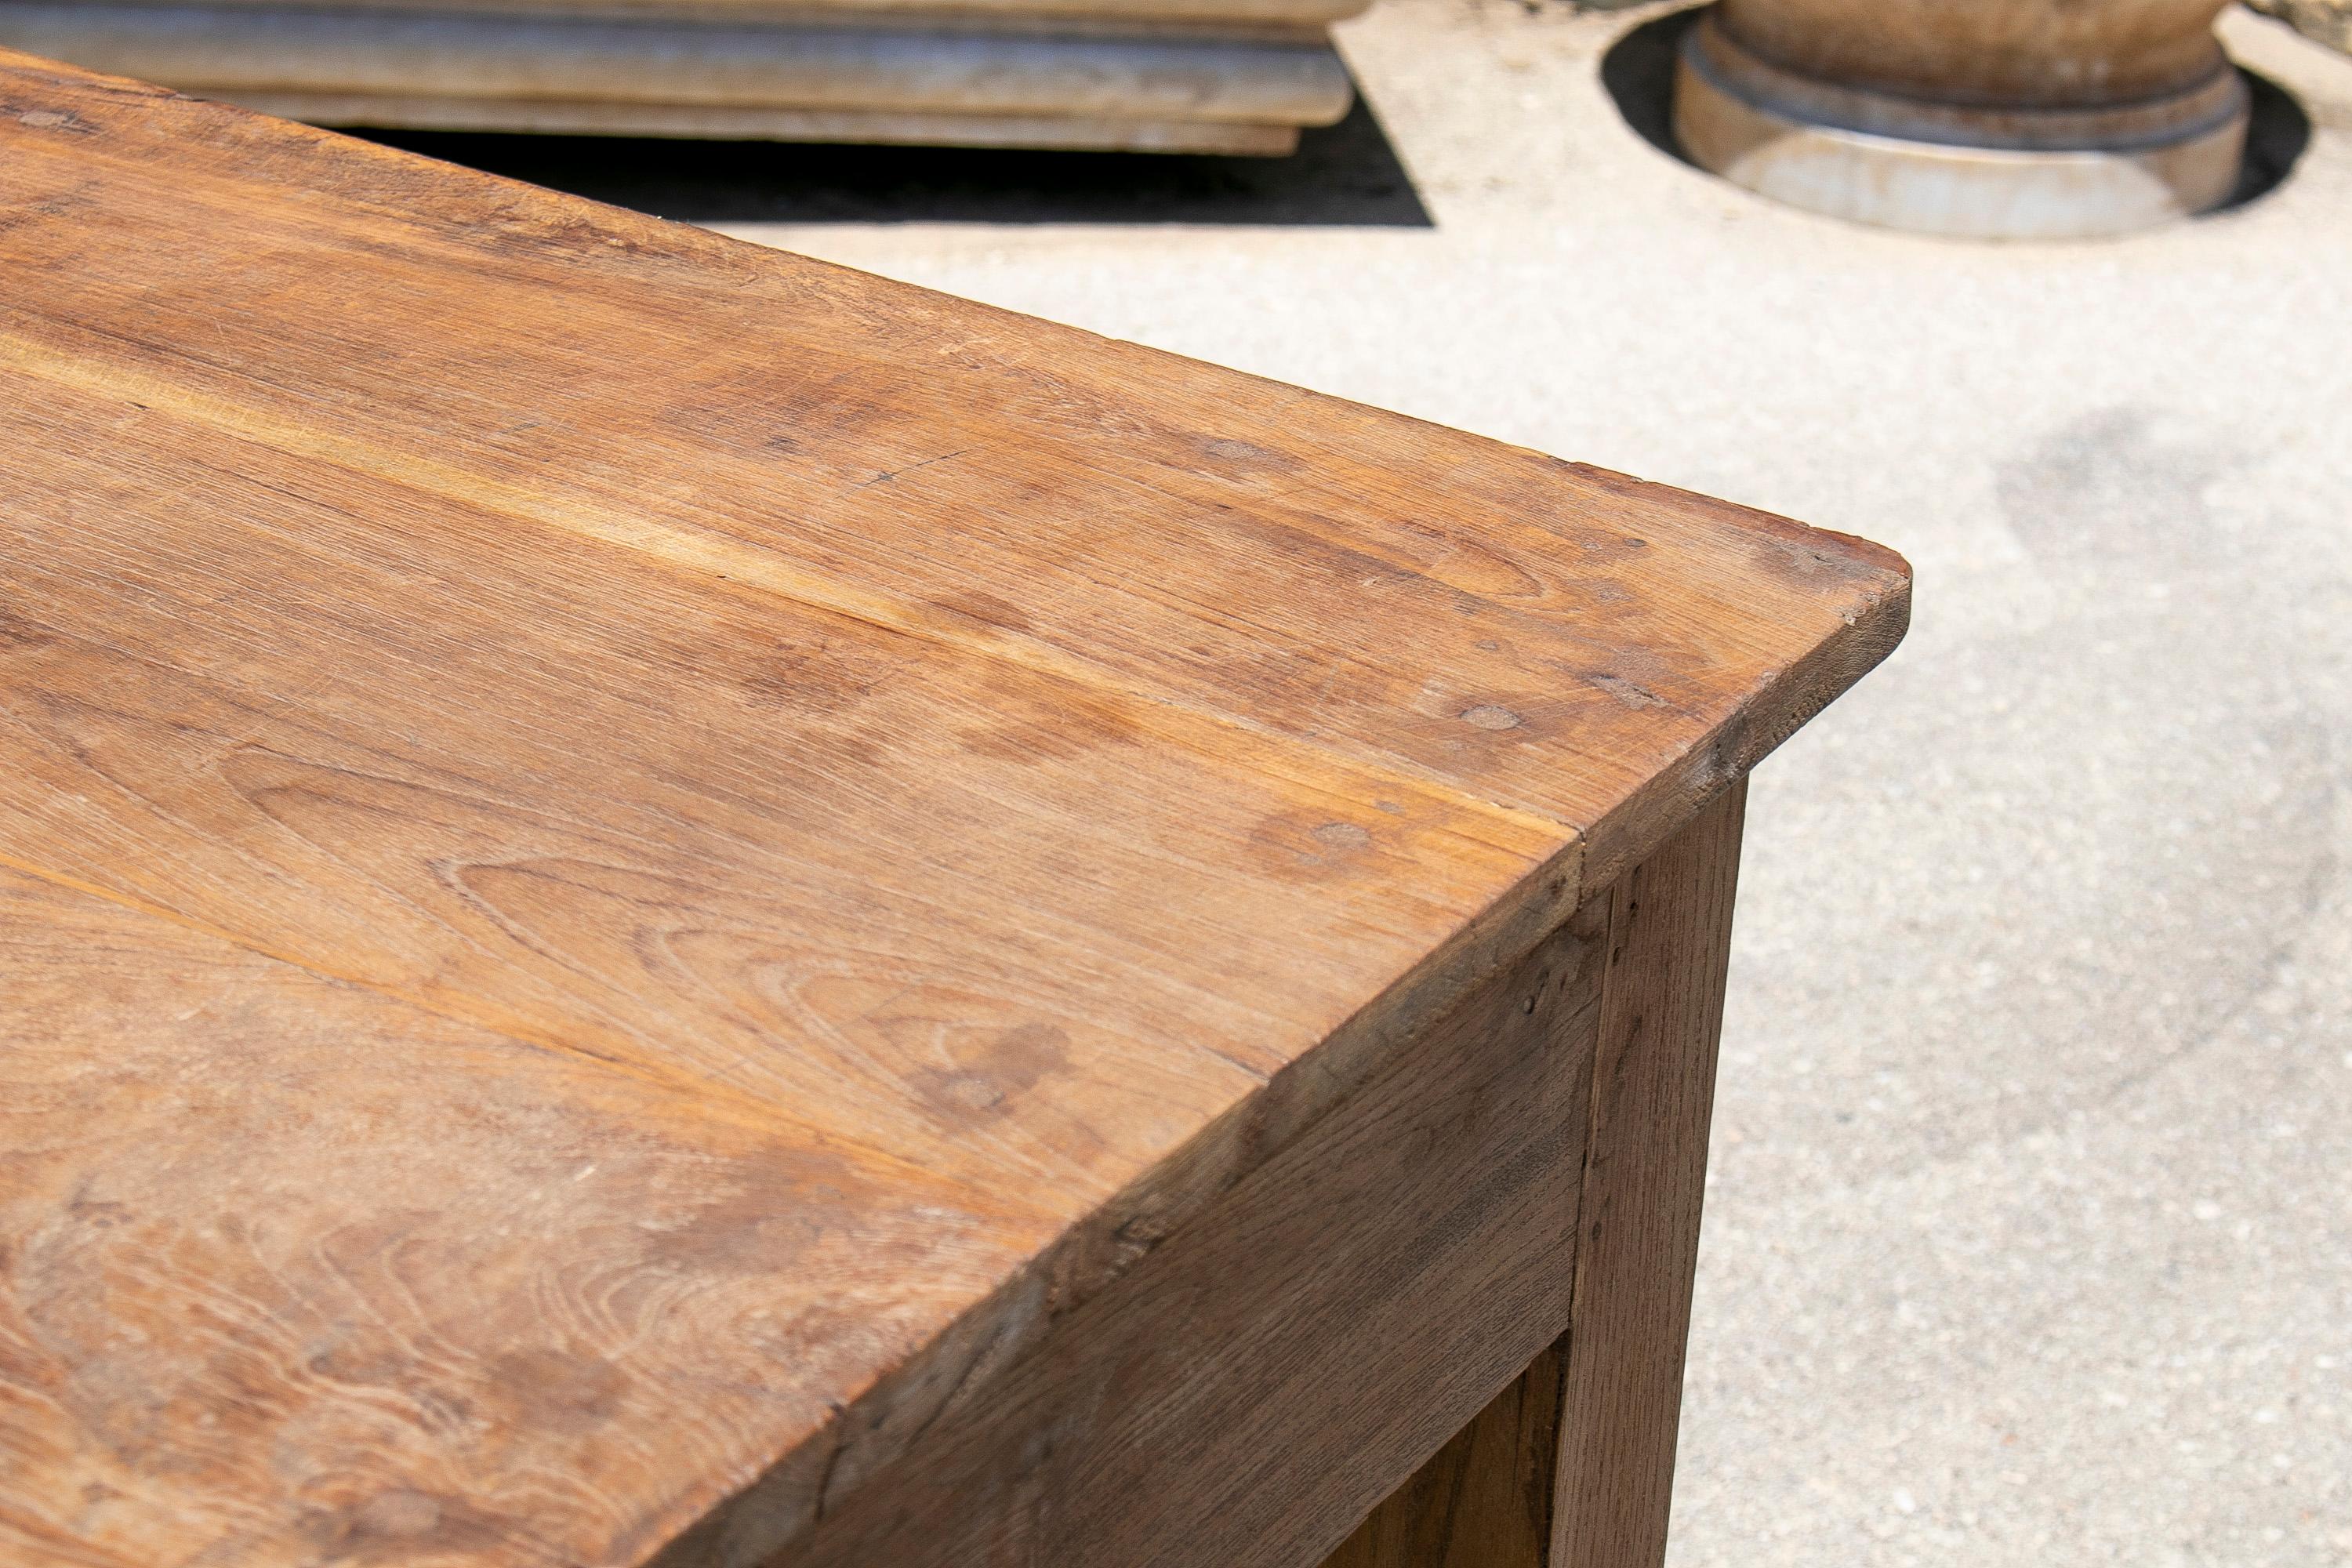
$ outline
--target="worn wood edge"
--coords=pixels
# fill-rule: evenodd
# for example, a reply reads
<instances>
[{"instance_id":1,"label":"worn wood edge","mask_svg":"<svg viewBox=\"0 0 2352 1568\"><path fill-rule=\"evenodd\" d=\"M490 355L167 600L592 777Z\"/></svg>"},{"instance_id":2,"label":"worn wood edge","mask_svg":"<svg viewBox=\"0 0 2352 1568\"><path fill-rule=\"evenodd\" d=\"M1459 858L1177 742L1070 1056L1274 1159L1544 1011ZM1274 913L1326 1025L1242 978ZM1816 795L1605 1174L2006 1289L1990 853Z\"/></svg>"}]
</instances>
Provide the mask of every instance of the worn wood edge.
<instances>
[{"instance_id":1,"label":"worn wood edge","mask_svg":"<svg viewBox=\"0 0 2352 1568\"><path fill-rule=\"evenodd\" d=\"M1665 846L1715 800L1886 658L1906 635L1911 614L1911 578L1907 563L1884 548L1856 540L1864 560L1883 554L1896 564L1882 571L1837 633L1772 675L1706 734L1696 740L1671 763L1584 829L1588 848L1583 890L1586 897L1598 897Z\"/></svg>"},{"instance_id":2,"label":"worn wood edge","mask_svg":"<svg viewBox=\"0 0 2352 1568\"><path fill-rule=\"evenodd\" d=\"M919 111L799 110L535 100L238 91L228 96L256 111L321 126L730 140L1087 150L1277 157L1297 150L1299 134L1297 125L1120 119L1097 116L1007 116Z\"/></svg>"},{"instance_id":3,"label":"worn wood edge","mask_svg":"<svg viewBox=\"0 0 2352 1568\"><path fill-rule=\"evenodd\" d=\"M1824 566L1855 576L1890 575L1910 580L1911 565L1898 552L1871 540L1822 528L1764 510L1581 462L1550 458L1595 488L1633 501L1666 501L1685 511L1706 516L1744 531L1773 537L1805 553ZM1549 456L1528 448L1519 448L1538 457Z\"/></svg>"},{"instance_id":4,"label":"worn wood edge","mask_svg":"<svg viewBox=\"0 0 2352 1568\"><path fill-rule=\"evenodd\" d=\"M1486 982L1525 958L1578 915L1581 844L1572 841L1321 1042L1225 1110L1171 1154L1080 1220L876 1384L836 1407L830 1424L778 1453L761 1471L678 1500L659 1530L649 1529L629 1562L656 1568L703 1568L711 1542L725 1536L748 1561L791 1546L868 1475L888 1465L943 1416L990 1398L995 1381L1048 1337L1064 1318L1099 1295L1184 1225L1298 1141L1387 1068Z\"/></svg>"}]
</instances>

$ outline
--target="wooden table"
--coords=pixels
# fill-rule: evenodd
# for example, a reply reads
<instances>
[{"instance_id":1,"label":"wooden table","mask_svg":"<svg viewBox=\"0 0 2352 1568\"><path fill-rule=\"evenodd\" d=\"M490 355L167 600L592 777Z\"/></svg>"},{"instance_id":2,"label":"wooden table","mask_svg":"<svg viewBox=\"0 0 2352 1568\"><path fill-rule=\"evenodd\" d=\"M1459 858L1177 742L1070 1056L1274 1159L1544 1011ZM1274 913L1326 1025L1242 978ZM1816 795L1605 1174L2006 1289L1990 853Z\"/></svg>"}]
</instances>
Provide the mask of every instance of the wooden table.
<instances>
[{"instance_id":1,"label":"wooden table","mask_svg":"<svg viewBox=\"0 0 2352 1568\"><path fill-rule=\"evenodd\" d=\"M1908 603L1903 563L1857 541L1243 375L242 112L12 56L0 67L0 1562L151 1568L368 1565L1198 1565L1655 1563L1661 1548L1745 771L1896 641Z\"/></svg>"}]
</instances>

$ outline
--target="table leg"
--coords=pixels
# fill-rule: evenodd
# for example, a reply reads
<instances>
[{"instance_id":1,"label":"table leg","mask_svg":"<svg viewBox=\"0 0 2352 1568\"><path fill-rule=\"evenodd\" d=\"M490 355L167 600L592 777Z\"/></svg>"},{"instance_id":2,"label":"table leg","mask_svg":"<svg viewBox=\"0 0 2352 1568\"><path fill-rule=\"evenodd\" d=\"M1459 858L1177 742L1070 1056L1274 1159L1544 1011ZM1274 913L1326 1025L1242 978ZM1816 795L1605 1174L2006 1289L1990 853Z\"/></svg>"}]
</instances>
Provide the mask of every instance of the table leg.
<instances>
[{"instance_id":1,"label":"table leg","mask_svg":"<svg viewBox=\"0 0 2352 1568\"><path fill-rule=\"evenodd\" d=\"M1717 1054L1745 798L1743 780L1612 889L1608 951L1580 1200L1570 1331L1389 1500L1327 1562L1323 1568L1657 1568L1664 1557Z\"/></svg>"}]
</instances>

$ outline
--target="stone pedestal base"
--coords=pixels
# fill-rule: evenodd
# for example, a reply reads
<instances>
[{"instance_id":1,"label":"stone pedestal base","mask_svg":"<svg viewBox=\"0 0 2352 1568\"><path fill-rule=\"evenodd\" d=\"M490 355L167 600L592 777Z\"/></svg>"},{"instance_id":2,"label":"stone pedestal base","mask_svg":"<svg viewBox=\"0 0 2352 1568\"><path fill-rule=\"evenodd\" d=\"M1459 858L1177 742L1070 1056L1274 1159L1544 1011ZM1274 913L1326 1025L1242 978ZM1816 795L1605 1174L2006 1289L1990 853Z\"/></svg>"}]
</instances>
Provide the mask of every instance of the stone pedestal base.
<instances>
[{"instance_id":1,"label":"stone pedestal base","mask_svg":"<svg viewBox=\"0 0 2352 1568\"><path fill-rule=\"evenodd\" d=\"M1709 13L1686 34L1677 72L1675 122L1684 147L1700 164L1752 191L1801 207L1867 224L1947 236L2018 240L2088 237L2126 232L2210 208L2229 198L2238 181L2249 115L2242 79L2225 63L2194 87L2159 98L2093 109L2014 109L1937 102L1807 78L1778 68L1737 43Z\"/></svg>"}]
</instances>

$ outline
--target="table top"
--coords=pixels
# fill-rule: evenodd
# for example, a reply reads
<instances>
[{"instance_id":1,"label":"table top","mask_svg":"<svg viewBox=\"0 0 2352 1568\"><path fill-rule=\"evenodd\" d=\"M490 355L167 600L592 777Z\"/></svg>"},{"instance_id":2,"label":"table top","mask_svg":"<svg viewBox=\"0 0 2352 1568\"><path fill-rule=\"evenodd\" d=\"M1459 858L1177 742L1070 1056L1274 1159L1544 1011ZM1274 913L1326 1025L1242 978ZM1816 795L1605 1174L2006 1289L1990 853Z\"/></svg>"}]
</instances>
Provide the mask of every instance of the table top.
<instances>
[{"instance_id":1,"label":"table top","mask_svg":"<svg viewBox=\"0 0 2352 1568\"><path fill-rule=\"evenodd\" d=\"M0 1558L87 1564L637 1563L763 1471L821 1461L852 1423L887 1450L892 1420L1036 1312L1024 1279L1080 1299L1247 1167L1249 1111L1273 1081L1339 1097L1480 976L1519 953L1885 653L1905 625L1908 572L1885 551L1766 516L1117 342L156 89L0 55Z\"/></svg>"}]
</instances>

